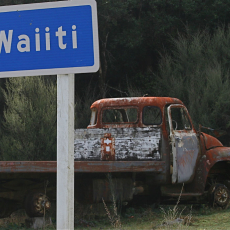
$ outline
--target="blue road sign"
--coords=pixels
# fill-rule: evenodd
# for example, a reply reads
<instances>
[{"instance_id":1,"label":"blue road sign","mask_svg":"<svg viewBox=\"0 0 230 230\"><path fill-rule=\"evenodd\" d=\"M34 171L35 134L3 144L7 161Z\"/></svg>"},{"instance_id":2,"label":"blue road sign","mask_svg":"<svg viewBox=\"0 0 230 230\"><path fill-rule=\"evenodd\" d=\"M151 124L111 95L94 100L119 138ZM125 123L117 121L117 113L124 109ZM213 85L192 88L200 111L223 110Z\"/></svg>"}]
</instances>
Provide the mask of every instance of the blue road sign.
<instances>
[{"instance_id":1,"label":"blue road sign","mask_svg":"<svg viewBox=\"0 0 230 230\"><path fill-rule=\"evenodd\" d=\"M75 73L97 72L99 66L98 28L97 21L97 17L96 4L95 0L74 0L70 1L53 2L8 6L0 7L0 77L34 76L39 75L64 74Z\"/></svg>"}]
</instances>

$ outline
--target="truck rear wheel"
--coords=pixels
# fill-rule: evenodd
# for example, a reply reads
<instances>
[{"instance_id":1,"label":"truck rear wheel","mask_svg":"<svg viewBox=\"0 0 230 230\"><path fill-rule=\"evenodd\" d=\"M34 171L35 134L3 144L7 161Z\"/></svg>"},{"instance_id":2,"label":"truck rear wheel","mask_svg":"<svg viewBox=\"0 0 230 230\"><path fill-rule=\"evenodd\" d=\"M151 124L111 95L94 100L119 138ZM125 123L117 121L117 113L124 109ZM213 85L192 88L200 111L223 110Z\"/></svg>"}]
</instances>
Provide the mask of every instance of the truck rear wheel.
<instances>
[{"instance_id":1,"label":"truck rear wheel","mask_svg":"<svg viewBox=\"0 0 230 230\"><path fill-rule=\"evenodd\" d=\"M27 195L25 201L25 210L28 216L31 217L39 217L44 216L45 212L45 210L49 210L51 206L51 204L48 198L45 194L41 193L31 193Z\"/></svg>"},{"instance_id":2,"label":"truck rear wheel","mask_svg":"<svg viewBox=\"0 0 230 230\"><path fill-rule=\"evenodd\" d=\"M212 206L216 206L224 208L228 205L229 201L229 191L227 187L225 185L221 184L214 184L210 189L210 202Z\"/></svg>"}]
</instances>

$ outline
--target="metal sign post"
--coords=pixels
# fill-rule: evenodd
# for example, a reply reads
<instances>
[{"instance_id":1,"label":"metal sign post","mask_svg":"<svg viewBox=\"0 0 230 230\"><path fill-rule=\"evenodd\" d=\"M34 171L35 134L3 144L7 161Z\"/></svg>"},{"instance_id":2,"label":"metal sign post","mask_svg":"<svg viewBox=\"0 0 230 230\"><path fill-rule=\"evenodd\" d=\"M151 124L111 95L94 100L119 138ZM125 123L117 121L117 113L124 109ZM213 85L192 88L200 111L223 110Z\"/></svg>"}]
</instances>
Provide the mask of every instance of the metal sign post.
<instances>
[{"instance_id":1,"label":"metal sign post","mask_svg":"<svg viewBox=\"0 0 230 230\"><path fill-rule=\"evenodd\" d=\"M0 78L57 74L57 176L57 230L74 229L74 73L78 73L97 72L99 68L99 57L98 34L96 0L73 0L71 1L65 1L18 5L0 7Z\"/></svg>"},{"instance_id":2,"label":"metal sign post","mask_svg":"<svg viewBox=\"0 0 230 230\"><path fill-rule=\"evenodd\" d=\"M74 74L69 74L65 75L58 75L57 78L57 162L57 222L57 229L74 229Z\"/></svg>"}]
</instances>

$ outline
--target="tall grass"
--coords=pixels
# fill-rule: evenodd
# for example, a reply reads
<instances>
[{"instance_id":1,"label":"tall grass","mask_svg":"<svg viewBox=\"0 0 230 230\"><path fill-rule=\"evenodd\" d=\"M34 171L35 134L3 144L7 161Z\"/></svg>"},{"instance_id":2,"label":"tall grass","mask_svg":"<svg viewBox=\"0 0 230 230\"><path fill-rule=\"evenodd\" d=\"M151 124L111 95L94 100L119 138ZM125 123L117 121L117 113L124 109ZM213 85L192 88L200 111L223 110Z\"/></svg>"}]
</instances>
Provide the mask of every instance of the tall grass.
<instances>
[{"instance_id":1,"label":"tall grass","mask_svg":"<svg viewBox=\"0 0 230 230\"><path fill-rule=\"evenodd\" d=\"M102 197L102 201L104 205L104 207L110 222L113 227L117 229L117 228L120 229L122 228L121 219L120 215L118 214L118 210L116 202L117 200L115 196L115 188L113 183L111 174L109 173L108 172L107 177L109 184L111 194L112 198L113 212L112 214L105 202L103 198Z\"/></svg>"}]
</instances>

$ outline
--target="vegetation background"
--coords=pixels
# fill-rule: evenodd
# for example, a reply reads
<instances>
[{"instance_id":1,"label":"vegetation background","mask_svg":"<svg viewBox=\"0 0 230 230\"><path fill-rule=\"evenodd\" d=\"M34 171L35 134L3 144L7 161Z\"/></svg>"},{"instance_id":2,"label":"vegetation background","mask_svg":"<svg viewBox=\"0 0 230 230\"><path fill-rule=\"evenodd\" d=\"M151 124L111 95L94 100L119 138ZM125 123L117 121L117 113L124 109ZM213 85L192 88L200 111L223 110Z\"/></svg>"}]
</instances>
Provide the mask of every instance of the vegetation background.
<instances>
[{"instance_id":1,"label":"vegetation background","mask_svg":"<svg viewBox=\"0 0 230 230\"><path fill-rule=\"evenodd\" d=\"M216 129L221 129L230 133L230 73L229 69L230 59L230 1L225 0L115 0L97 0L98 10L100 57L100 70L96 73L78 74L75 81L76 115L75 127L80 128L86 127L89 121L89 105L98 98L111 97L142 96L144 94L151 96L164 96L177 97L183 101L188 108L196 127L200 124ZM54 160L56 156L56 76L34 78L35 77L0 79L1 90L0 95L0 120L1 124L0 135L0 160ZM7 5L45 2L49 0L1 0L0 5ZM229 146L229 135L222 140Z\"/></svg>"}]
</instances>

